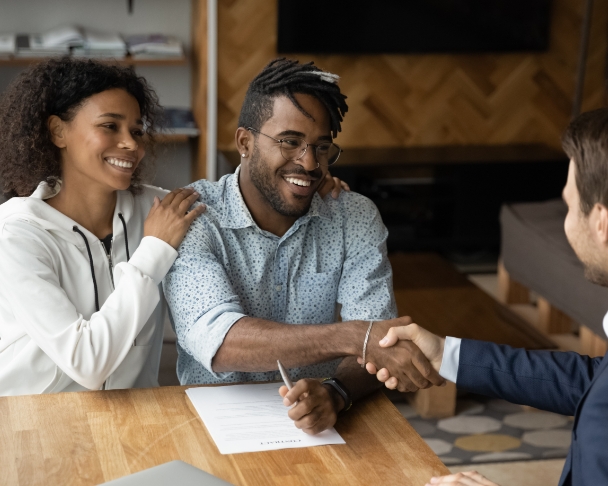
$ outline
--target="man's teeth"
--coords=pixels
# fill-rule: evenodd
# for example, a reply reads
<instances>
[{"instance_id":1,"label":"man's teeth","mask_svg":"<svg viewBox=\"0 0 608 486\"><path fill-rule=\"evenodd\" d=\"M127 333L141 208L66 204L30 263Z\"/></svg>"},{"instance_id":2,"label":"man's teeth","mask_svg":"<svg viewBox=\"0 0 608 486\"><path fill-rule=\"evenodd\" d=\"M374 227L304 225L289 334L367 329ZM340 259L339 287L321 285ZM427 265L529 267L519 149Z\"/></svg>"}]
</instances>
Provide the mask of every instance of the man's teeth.
<instances>
[{"instance_id":1,"label":"man's teeth","mask_svg":"<svg viewBox=\"0 0 608 486\"><path fill-rule=\"evenodd\" d=\"M307 187L311 185L311 181L309 180L302 180L302 179L286 177L285 179L287 182L301 186Z\"/></svg>"},{"instance_id":2,"label":"man's teeth","mask_svg":"<svg viewBox=\"0 0 608 486\"><path fill-rule=\"evenodd\" d=\"M114 165L123 168L131 168L133 167L133 163L128 161L116 158L110 157L109 157L105 159L105 160L112 165Z\"/></svg>"}]
</instances>

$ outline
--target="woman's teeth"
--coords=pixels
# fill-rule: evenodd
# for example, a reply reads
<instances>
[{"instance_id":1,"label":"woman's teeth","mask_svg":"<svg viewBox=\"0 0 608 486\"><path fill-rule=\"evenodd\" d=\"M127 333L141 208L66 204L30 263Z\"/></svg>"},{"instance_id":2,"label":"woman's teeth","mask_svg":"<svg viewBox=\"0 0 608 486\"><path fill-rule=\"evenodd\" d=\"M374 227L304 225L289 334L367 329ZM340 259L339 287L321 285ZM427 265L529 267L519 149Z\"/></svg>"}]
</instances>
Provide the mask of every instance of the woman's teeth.
<instances>
[{"instance_id":1,"label":"woman's teeth","mask_svg":"<svg viewBox=\"0 0 608 486\"><path fill-rule=\"evenodd\" d=\"M133 167L133 163L128 161L116 158L110 157L109 157L105 159L109 164L117 166L123 168L131 168Z\"/></svg>"},{"instance_id":2,"label":"woman's teeth","mask_svg":"<svg viewBox=\"0 0 608 486\"><path fill-rule=\"evenodd\" d=\"M307 187L311 185L311 181L309 180L305 180L294 178L286 177L285 180L290 183L301 186L306 187Z\"/></svg>"}]
</instances>

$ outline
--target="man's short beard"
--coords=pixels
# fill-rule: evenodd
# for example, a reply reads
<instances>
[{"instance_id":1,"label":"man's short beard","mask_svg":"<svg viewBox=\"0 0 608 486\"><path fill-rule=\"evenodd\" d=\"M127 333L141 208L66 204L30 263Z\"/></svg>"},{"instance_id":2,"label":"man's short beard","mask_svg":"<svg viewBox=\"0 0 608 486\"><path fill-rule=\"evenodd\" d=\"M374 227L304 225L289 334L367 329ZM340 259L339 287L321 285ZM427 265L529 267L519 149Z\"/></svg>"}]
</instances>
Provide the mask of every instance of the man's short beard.
<instances>
[{"instance_id":1,"label":"man's short beard","mask_svg":"<svg viewBox=\"0 0 608 486\"><path fill-rule=\"evenodd\" d=\"M256 145L254 147L249 166L250 179L254 185L264 197L275 211L283 216L299 218L308 212L312 199L303 208L293 207L288 204L281 198L281 194L263 160ZM294 195L295 198L304 200L307 197ZM303 173L307 172L302 169Z\"/></svg>"},{"instance_id":2,"label":"man's short beard","mask_svg":"<svg viewBox=\"0 0 608 486\"><path fill-rule=\"evenodd\" d=\"M599 267L595 265L589 265L584 263L584 274L586 279L593 283L604 287L608 287L608 272Z\"/></svg>"}]
</instances>

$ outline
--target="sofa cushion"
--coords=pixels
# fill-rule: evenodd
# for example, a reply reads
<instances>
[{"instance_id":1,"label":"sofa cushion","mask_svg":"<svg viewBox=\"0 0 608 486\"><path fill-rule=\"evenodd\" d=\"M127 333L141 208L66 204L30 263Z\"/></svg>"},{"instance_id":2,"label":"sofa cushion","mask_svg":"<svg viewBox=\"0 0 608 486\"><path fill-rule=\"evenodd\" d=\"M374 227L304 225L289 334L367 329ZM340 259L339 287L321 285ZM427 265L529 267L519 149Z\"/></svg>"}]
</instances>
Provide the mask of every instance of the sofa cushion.
<instances>
[{"instance_id":1,"label":"sofa cushion","mask_svg":"<svg viewBox=\"0 0 608 486\"><path fill-rule=\"evenodd\" d=\"M503 264L513 279L539 294L547 300L555 307L568 315L579 323L588 327L600 336L605 337L602 325L603 318L608 310L608 289L594 284L585 279L583 267L568 242L564 230L564 222L568 208L560 198L544 202L503 205L500 216L501 230L501 251Z\"/></svg>"}]
</instances>

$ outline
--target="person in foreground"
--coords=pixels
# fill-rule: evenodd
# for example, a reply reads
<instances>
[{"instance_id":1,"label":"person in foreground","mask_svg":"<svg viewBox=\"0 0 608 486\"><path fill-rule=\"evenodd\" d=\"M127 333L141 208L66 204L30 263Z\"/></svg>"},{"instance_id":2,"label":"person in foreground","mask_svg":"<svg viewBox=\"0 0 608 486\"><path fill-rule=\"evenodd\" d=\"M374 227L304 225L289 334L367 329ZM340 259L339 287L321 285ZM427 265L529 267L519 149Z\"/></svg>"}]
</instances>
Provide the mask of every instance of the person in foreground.
<instances>
[{"instance_id":1,"label":"person in foreground","mask_svg":"<svg viewBox=\"0 0 608 486\"><path fill-rule=\"evenodd\" d=\"M159 107L155 92L130 69L94 62L65 58L45 61L24 72L8 89L0 102L0 176L9 200L0 206L0 396L98 389L158 386L158 371L163 332L159 285L178 254L176 250L192 221L205 209L202 204L187 212L198 196L191 188L169 192L141 184L145 143L152 144Z\"/></svg>"},{"instance_id":2,"label":"person in foreground","mask_svg":"<svg viewBox=\"0 0 608 486\"><path fill-rule=\"evenodd\" d=\"M376 344L390 327L411 322L408 318L396 319L391 270L386 251L387 231L375 206L365 196L343 191L337 199L321 198L316 191L341 151L334 142L347 107L336 76L313 66L279 58L267 65L251 83L242 106L235 139L242 163L233 175L224 176L217 184L202 180L193 184L208 212L195 222L179 249L179 257L165 278L164 289L178 341L178 375L182 384L243 382L278 380L277 359L283 363L294 381L299 380L291 391L281 388L287 406L299 401L288 413L299 428L314 434L333 426L338 412L349 407L352 401L379 386L357 363L371 326L366 355L399 375L401 389L416 389L444 382L416 347L406 341L387 351ZM315 378L334 377L323 385ZM343 322L336 323L338 303Z\"/></svg>"},{"instance_id":3,"label":"person in foreground","mask_svg":"<svg viewBox=\"0 0 608 486\"><path fill-rule=\"evenodd\" d=\"M470 391L561 414L574 416L572 441L559 484L561 486L592 486L608 483L608 357L591 358L571 352L528 351L491 343L450 337L443 339L414 324L406 326L390 329L380 345L389 347L402 340L412 341L420 348L443 377ZM568 207L564 228L569 242L584 266L586 277L593 282L608 287L608 108L582 114L571 123L564 134L563 147L571 160L563 197ZM429 484L496 485L477 473L471 472L431 479ZM367 370L374 374L390 388L395 388L398 379L384 369L379 370L371 363L367 363ZM604 330L608 335L608 313L604 319Z\"/></svg>"}]
</instances>

